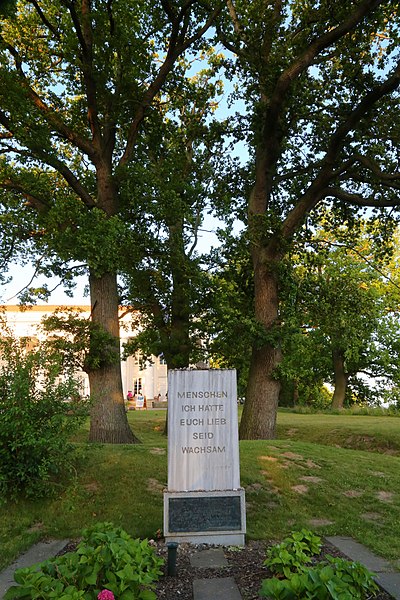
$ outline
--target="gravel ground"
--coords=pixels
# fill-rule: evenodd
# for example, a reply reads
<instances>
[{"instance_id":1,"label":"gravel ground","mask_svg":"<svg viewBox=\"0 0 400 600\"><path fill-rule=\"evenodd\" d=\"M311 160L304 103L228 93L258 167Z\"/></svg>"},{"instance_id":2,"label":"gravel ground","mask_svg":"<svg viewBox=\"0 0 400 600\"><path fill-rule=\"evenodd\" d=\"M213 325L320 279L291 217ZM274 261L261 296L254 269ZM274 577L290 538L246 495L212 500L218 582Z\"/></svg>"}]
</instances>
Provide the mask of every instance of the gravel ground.
<instances>
[{"instance_id":1,"label":"gravel ground","mask_svg":"<svg viewBox=\"0 0 400 600\"><path fill-rule=\"evenodd\" d=\"M165 543L161 540L154 543L157 553L165 559L164 573L157 584L156 590L157 598L161 600L193 600L193 580L198 579L233 577L240 590L243 600L260 600L261 598L258 593L263 579L272 576L263 564L266 554L266 549L268 545L265 541L249 541L244 548L224 547L224 553L228 563L228 567L218 568L195 568L190 565L190 555L213 546L201 545L180 544L177 552L176 577L167 576L167 549ZM325 544L322 549L321 559L327 554L340 557L348 558L330 544ZM374 600L389 600L393 598L382 589L375 597ZM74 550L78 541L72 541L59 554Z\"/></svg>"},{"instance_id":2,"label":"gravel ground","mask_svg":"<svg viewBox=\"0 0 400 600\"><path fill-rule=\"evenodd\" d=\"M267 545L265 542L249 541L243 549L223 548L229 566L217 569L193 568L190 564L190 555L210 546L193 546L186 544L181 544L178 549L176 571L176 577L167 577L166 572L167 567L165 563L165 574L158 583L156 591L157 597L162 600L193 600L192 585L194 579L233 577L240 590L243 600L257 600L261 598L258 593L262 580L270 576L267 568L262 565L265 558ZM324 545L321 555L328 554L336 556L344 556L331 545ZM164 543L157 542L157 552L167 559L167 553ZM390 600L391 596L382 590L375 598L375 600Z\"/></svg>"}]
</instances>

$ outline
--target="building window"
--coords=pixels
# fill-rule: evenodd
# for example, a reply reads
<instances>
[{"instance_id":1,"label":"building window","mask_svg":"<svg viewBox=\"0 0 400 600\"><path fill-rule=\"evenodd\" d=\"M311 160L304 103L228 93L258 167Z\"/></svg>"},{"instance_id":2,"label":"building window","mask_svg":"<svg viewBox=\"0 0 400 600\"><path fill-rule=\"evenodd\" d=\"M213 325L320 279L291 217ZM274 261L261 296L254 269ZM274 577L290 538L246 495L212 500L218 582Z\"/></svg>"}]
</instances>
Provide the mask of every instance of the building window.
<instances>
[{"instance_id":1,"label":"building window","mask_svg":"<svg viewBox=\"0 0 400 600\"><path fill-rule=\"evenodd\" d=\"M142 392L142 378L134 378L133 383L133 393L134 395L138 395L141 390Z\"/></svg>"},{"instance_id":2,"label":"building window","mask_svg":"<svg viewBox=\"0 0 400 600\"><path fill-rule=\"evenodd\" d=\"M163 355L161 354L159 357L159 364L162 365L166 365L167 363Z\"/></svg>"}]
</instances>

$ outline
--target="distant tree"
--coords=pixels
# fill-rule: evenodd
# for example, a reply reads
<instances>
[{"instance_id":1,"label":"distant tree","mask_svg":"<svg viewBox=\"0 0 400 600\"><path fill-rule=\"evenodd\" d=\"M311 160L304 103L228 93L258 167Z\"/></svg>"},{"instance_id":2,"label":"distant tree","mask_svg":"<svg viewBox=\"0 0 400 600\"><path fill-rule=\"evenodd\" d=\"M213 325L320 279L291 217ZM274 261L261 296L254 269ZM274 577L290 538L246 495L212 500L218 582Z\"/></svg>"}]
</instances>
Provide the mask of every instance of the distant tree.
<instances>
[{"instance_id":1,"label":"distant tree","mask_svg":"<svg viewBox=\"0 0 400 600\"><path fill-rule=\"evenodd\" d=\"M142 353L164 356L169 368L184 368L197 361L202 354L202 314L205 310L205 299L209 296L207 270L210 266L207 243L198 244L207 233L203 231L206 214L214 214L220 210L217 200L223 186L221 180L216 185L216 178L231 162L227 154L224 136L228 130L227 124L217 120L214 115L223 92L222 82L216 77L221 57L211 51L198 57L204 67L192 77L176 75L169 83L157 111L153 111L141 149L143 154L140 163L130 165L128 183L135 181L140 193L133 195L127 208L127 221L131 220L130 214L141 214L146 234L136 236L134 254L140 258L128 265L123 278L125 285L124 299L137 313L138 331L126 349L132 351L140 349ZM181 70L186 73L188 65Z\"/></svg>"},{"instance_id":2,"label":"distant tree","mask_svg":"<svg viewBox=\"0 0 400 600\"><path fill-rule=\"evenodd\" d=\"M281 367L282 371L288 370L301 385L308 381L316 383L324 381L332 383L334 390L332 401L332 408L343 408L346 396L365 394L368 399L368 384L359 376L363 374L370 378L379 374L379 350L376 344L377 334L388 311L388 282L385 273L385 262L374 257L370 241L365 235L355 240L355 232L343 227L336 232L342 233L342 241L335 240L327 231L320 230L297 260L294 270L294 304L284 303L284 313L294 330L294 335L285 335L283 341L285 356Z\"/></svg>"},{"instance_id":3,"label":"distant tree","mask_svg":"<svg viewBox=\"0 0 400 600\"><path fill-rule=\"evenodd\" d=\"M218 249L214 258L216 266L210 277L209 287L211 292L208 309L205 314L204 318L208 335L207 347L212 363L223 368L236 368L238 376L238 392L240 396L245 396L246 386L248 378L250 361L250 350L254 340L257 336L256 325L253 314L254 286L251 263L248 250L248 241L245 235L234 236L228 231L222 235L222 244Z\"/></svg>"}]
</instances>

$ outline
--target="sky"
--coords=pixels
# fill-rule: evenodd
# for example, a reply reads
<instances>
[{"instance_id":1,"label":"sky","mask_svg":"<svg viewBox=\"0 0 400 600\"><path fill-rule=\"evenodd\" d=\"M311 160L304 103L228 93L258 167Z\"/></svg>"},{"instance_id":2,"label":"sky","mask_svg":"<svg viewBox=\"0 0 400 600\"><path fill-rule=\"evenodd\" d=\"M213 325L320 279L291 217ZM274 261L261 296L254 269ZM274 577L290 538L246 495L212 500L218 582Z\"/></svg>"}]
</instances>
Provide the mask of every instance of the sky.
<instances>
[{"instance_id":1,"label":"sky","mask_svg":"<svg viewBox=\"0 0 400 600\"><path fill-rule=\"evenodd\" d=\"M12 305L19 304L17 294L27 286L31 286L38 287L46 282L50 289L56 287L60 280L54 277L50 281L42 277L31 281L34 273L34 267L31 263L23 267L17 263L13 263L10 267L8 275L12 277L12 281L8 284L4 285L0 285L0 303L7 305ZM52 294L47 302L38 300L37 304L71 305L90 304L89 297L84 295L85 287L88 282L86 277L76 277L77 286L71 299L64 293L62 285L58 286ZM199 236L199 242L197 248L198 252L208 252L211 246L216 247L219 243L218 239L215 232L217 227L222 225L218 220L207 215L204 224L204 230Z\"/></svg>"}]
</instances>

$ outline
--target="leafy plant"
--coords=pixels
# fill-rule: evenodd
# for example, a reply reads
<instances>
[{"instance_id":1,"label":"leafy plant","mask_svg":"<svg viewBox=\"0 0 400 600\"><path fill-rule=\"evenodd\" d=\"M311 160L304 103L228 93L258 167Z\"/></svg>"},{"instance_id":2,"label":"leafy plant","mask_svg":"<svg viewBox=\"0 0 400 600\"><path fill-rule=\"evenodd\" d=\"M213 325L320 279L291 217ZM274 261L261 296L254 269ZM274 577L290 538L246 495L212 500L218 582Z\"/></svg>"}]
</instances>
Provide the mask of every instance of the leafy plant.
<instances>
[{"instance_id":1,"label":"leafy plant","mask_svg":"<svg viewBox=\"0 0 400 600\"><path fill-rule=\"evenodd\" d=\"M85 318L76 309L62 307L49 316L42 320L43 329L52 336L47 343L50 350L58 352L65 364L71 368L80 369L89 372L109 365L119 363L120 359L119 355L116 351L116 339L99 324Z\"/></svg>"},{"instance_id":2,"label":"leafy plant","mask_svg":"<svg viewBox=\"0 0 400 600\"><path fill-rule=\"evenodd\" d=\"M311 531L302 528L302 530L293 532L279 544L269 548L267 552L267 558L264 563L272 572L289 578L294 571L299 571L303 569L307 563L310 563L313 556L319 554L321 549L321 539Z\"/></svg>"},{"instance_id":3,"label":"leafy plant","mask_svg":"<svg viewBox=\"0 0 400 600\"><path fill-rule=\"evenodd\" d=\"M8 600L18 599L29 600L36 598L43 600L57 599L62 600L95 600L106 591L112 592L118 600L156 600L156 595L151 589L161 573L160 568L164 560L157 557L154 550L146 540L133 539L121 527L116 527L111 523L100 523L83 531L83 537L76 550L29 568L20 569L15 572L14 578L19 585L9 589L4 598Z\"/></svg>"},{"instance_id":4,"label":"leafy plant","mask_svg":"<svg viewBox=\"0 0 400 600\"><path fill-rule=\"evenodd\" d=\"M29 350L30 339L24 338L17 342L6 330L5 335L0 341L1 364L0 369L0 499L13 498L22 493L28 497L38 497L49 494L65 472L72 467L75 448L68 440L72 432L80 426L87 413L85 403L80 400L78 384L72 376L61 377L63 371L59 356L46 350L41 345Z\"/></svg>"},{"instance_id":5,"label":"leafy plant","mask_svg":"<svg viewBox=\"0 0 400 600\"><path fill-rule=\"evenodd\" d=\"M311 561L313 554L319 554L321 546L319 537L306 530L293 533L281 543L269 549L269 558L264 562L274 573L284 574L286 578L275 577L263 580L260 595L275 600L300 600L304 599L327 600L362 600L376 594L378 587L373 578L373 574L365 567L359 563L328 555L324 561L312 566L307 566ZM294 555L289 560L290 548L293 548Z\"/></svg>"}]
</instances>

